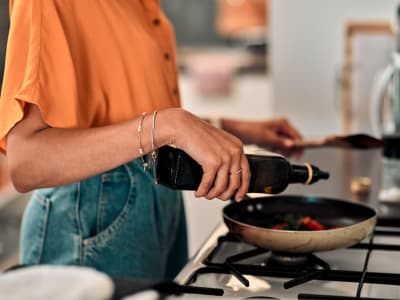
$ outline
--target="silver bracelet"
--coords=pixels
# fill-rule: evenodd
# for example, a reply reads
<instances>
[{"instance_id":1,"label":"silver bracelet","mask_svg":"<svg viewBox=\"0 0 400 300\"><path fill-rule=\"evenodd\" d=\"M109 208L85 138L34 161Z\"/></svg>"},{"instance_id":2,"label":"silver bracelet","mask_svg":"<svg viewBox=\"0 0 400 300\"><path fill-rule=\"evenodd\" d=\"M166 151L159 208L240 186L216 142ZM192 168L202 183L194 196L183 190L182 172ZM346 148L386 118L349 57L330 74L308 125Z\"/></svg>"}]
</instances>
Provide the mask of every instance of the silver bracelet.
<instances>
[{"instance_id":1,"label":"silver bracelet","mask_svg":"<svg viewBox=\"0 0 400 300\"><path fill-rule=\"evenodd\" d=\"M144 118L146 117L147 113L145 112L144 111L141 115L138 125L137 132L138 132L139 146L139 152L141 160L142 160L143 166L144 171L146 171L148 166L148 162L144 159L144 151L142 145L141 133L142 131Z\"/></svg>"},{"instance_id":2,"label":"silver bracelet","mask_svg":"<svg viewBox=\"0 0 400 300\"><path fill-rule=\"evenodd\" d=\"M155 183L157 183L156 172L156 163L158 155L157 152L155 142L155 125L156 117L158 112L154 110L152 118L151 138L151 142L152 152L151 151L152 164L154 179Z\"/></svg>"}]
</instances>

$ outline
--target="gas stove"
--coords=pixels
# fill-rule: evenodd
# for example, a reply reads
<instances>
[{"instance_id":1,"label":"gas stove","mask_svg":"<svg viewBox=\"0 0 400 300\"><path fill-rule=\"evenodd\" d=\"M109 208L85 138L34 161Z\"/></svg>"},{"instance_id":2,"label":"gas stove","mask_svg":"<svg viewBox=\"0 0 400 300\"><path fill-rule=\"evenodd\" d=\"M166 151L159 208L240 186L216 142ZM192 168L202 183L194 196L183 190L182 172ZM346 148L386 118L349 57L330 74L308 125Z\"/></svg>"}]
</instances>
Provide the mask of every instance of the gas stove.
<instances>
[{"instance_id":1,"label":"gas stove","mask_svg":"<svg viewBox=\"0 0 400 300\"><path fill-rule=\"evenodd\" d=\"M350 151L339 149L314 149L306 152L303 161L309 161L330 171L332 175L329 181L311 186L291 186L284 193L306 195L315 195L338 198L362 203L376 209L378 216L378 222L373 234L354 246L348 248L293 257L283 254L275 253L249 245L233 236L222 222L216 227L196 254L182 270L176 279L177 283L191 287L203 287L206 294L184 294L181 299L304 299L312 300L347 299L400 299L400 203L377 201L380 187L381 167L381 150L361 151ZM371 189L368 194L362 195L351 194L350 184L353 178L359 176L368 176L372 182ZM201 292L201 289L193 289L192 292Z\"/></svg>"},{"instance_id":2,"label":"gas stove","mask_svg":"<svg viewBox=\"0 0 400 300\"><path fill-rule=\"evenodd\" d=\"M215 229L205 243L194 257L181 272L176 279L178 283L194 287L207 287L203 295L184 294L183 299L215 299L221 298L236 299L305 299L311 300L348 299L400 299L400 228L396 222L389 222L385 219L381 219L372 235L358 244L349 248L299 256L292 256L257 248L240 240L229 232L225 225L221 224Z\"/></svg>"}]
</instances>

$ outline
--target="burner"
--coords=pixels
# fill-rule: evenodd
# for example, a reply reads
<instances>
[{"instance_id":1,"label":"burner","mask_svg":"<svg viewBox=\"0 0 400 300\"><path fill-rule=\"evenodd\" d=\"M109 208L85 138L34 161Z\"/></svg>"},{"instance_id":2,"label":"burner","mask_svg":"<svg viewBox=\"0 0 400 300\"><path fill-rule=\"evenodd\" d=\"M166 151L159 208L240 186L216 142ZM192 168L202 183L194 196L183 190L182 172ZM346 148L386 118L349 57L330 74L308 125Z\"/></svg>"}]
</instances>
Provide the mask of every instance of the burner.
<instances>
[{"instance_id":1,"label":"burner","mask_svg":"<svg viewBox=\"0 0 400 300\"><path fill-rule=\"evenodd\" d=\"M280 265L287 266L296 266L305 265L309 259L309 255L307 254L296 254L292 253L276 252L272 252L270 259L271 260L276 263Z\"/></svg>"},{"instance_id":2,"label":"burner","mask_svg":"<svg viewBox=\"0 0 400 300\"><path fill-rule=\"evenodd\" d=\"M277 252L271 253L270 257L272 264L262 264L263 269L268 269L268 266L279 269L285 269L290 268L299 269L304 269L298 276L284 283L284 288L287 289L321 277L330 271L330 265L313 254L297 254ZM231 274L245 286L249 287L250 283L248 279L244 277L238 266L241 266L237 262L266 252L267 250L259 248L255 248L255 249L237 254L233 256L227 257L223 265L228 269Z\"/></svg>"}]
</instances>

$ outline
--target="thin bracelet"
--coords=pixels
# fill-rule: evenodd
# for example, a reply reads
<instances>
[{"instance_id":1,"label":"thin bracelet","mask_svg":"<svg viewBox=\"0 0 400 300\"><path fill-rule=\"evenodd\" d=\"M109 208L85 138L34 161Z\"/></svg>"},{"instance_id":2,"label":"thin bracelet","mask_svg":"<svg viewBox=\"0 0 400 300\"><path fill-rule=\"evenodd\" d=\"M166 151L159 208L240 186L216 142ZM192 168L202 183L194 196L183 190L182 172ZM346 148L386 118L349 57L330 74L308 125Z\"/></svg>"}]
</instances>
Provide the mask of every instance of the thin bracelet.
<instances>
[{"instance_id":1,"label":"thin bracelet","mask_svg":"<svg viewBox=\"0 0 400 300\"><path fill-rule=\"evenodd\" d=\"M153 173L154 183L157 184L157 177L156 170L157 156L158 156L155 144L155 124L157 113L157 111L154 111L152 118L151 140L151 144L152 150L151 154L152 162L152 167Z\"/></svg>"},{"instance_id":2,"label":"thin bracelet","mask_svg":"<svg viewBox=\"0 0 400 300\"><path fill-rule=\"evenodd\" d=\"M152 118L152 122L151 139L151 143L152 151L151 155L154 163L157 158L157 155L155 143L155 125L156 117L158 112L156 111L154 111Z\"/></svg>"},{"instance_id":3,"label":"thin bracelet","mask_svg":"<svg viewBox=\"0 0 400 300\"><path fill-rule=\"evenodd\" d=\"M144 119L147 114L146 112L143 112L141 115L138 126L137 130L138 134L139 144L139 153L143 164L143 168L145 172L146 171L148 166L148 162L144 159L144 151L142 146L142 142L141 135L143 124Z\"/></svg>"}]
</instances>

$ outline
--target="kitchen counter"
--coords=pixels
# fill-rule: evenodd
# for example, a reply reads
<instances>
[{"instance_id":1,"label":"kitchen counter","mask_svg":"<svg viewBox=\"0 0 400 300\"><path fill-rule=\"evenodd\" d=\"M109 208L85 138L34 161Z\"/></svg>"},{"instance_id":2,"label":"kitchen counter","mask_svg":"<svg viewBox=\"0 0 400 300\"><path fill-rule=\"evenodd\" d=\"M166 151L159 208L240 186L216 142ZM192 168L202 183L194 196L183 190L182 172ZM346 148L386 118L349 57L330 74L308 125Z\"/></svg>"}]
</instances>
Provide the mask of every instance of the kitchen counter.
<instances>
[{"instance_id":1,"label":"kitchen counter","mask_svg":"<svg viewBox=\"0 0 400 300\"><path fill-rule=\"evenodd\" d=\"M330 178L325 181L321 181L311 186L299 185L291 185L283 194L291 194L312 195L339 198L343 199L357 201L374 207L378 206L377 197L379 191L381 179L380 180L381 168L381 149L365 150L348 150L328 148L321 148L319 149L310 149L306 150L304 155L300 161L308 162L317 166L323 170L330 172ZM369 193L364 195L358 195L351 192L351 181L356 177L369 177L371 180L371 188Z\"/></svg>"}]
</instances>

